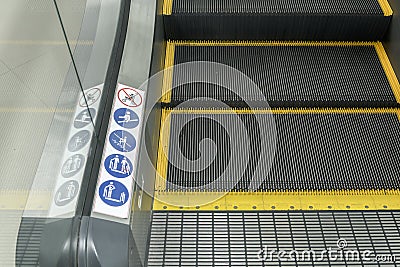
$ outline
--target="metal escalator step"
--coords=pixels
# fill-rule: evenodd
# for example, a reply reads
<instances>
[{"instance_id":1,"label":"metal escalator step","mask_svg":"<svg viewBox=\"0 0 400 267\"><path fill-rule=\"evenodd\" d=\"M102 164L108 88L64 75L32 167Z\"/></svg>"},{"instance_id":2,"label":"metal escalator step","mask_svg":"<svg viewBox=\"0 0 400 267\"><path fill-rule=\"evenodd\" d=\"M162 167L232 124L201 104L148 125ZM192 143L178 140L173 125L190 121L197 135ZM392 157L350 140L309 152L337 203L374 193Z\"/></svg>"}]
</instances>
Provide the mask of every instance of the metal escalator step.
<instances>
[{"instance_id":1,"label":"metal escalator step","mask_svg":"<svg viewBox=\"0 0 400 267\"><path fill-rule=\"evenodd\" d=\"M249 1L235 0L165 0L163 10L167 38L178 40L182 39L191 40L211 39L242 40L268 39L281 40L353 40L362 41L369 40L374 41L382 39L387 29L392 13L390 6L386 0L276 0L272 1L256 0Z\"/></svg>"},{"instance_id":2,"label":"metal escalator step","mask_svg":"<svg viewBox=\"0 0 400 267\"><path fill-rule=\"evenodd\" d=\"M153 212L152 228L148 259L148 266L372 266L396 266L400 252L400 211L382 212L371 211L365 212L343 212L339 211L331 212L264 212ZM277 255L285 251L280 261ZM297 258L289 258L290 253L296 256L297 251ZM262 256L262 252L266 253L265 260Z\"/></svg>"},{"instance_id":3,"label":"metal escalator step","mask_svg":"<svg viewBox=\"0 0 400 267\"><path fill-rule=\"evenodd\" d=\"M158 172L166 178L167 184L158 183L158 190L185 192L195 191L210 192L245 191L254 190L263 192L288 191L383 190L400 190L399 174L400 170L400 130L399 111L395 109L330 109L326 110L271 110L257 110L249 111L236 109L237 113L227 110L163 110L163 130L161 134L162 147L169 158L164 157L163 151L159 152Z\"/></svg>"},{"instance_id":4,"label":"metal escalator step","mask_svg":"<svg viewBox=\"0 0 400 267\"><path fill-rule=\"evenodd\" d=\"M254 106L265 107L266 101L272 107L396 107L400 101L400 85L381 43L377 42L368 43L326 42L169 42L167 47L166 70L164 80L164 96L162 100L172 106L197 98L211 98L234 107L244 107L249 103ZM255 86L249 86L249 81L253 81ZM200 107L204 104L197 100ZM229 66L213 65L217 63ZM203 62L214 62L209 65ZM243 74L248 77L248 81L244 78ZM233 85L226 89L227 84Z\"/></svg>"}]
</instances>

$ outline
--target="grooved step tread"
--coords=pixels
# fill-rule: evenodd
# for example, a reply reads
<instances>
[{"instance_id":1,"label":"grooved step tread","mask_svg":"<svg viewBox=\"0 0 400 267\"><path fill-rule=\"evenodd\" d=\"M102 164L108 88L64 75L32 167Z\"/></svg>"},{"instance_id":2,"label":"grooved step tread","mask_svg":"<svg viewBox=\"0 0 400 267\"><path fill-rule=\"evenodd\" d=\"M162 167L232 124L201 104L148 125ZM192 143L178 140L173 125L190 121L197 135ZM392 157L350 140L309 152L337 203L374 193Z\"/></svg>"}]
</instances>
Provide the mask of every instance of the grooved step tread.
<instances>
[{"instance_id":1,"label":"grooved step tread","mask_svg":"<svg viewBox=\"0 0 400 267\"><path fill-rule=\"evenodd\" d=\"M264 107L268 105L272 107L397 107L400 102L400 85L381 43L377 42L232 42L225 41L211 42L193 42L178 41L168 42L163 89L163 102L173 106L195 98L200 107L204 105L203 101L197 98L211 98L234 107L242 107L248 105L259 107Z\"/></svg>"},{"instance_id":2,"label":"grooved step tread","mask_svg":"<svg viewBox=\"0 0 400 267\"><path fill-rule=\"evenodd\" d=\"M218 201L222 201L221 208L230 210L237 206L241 209L248 209L255 206L271 210L274 205L280 209L307 209L311 206L320 209L347 209L369 209L400 208L399 194L400 184L398 177L399 170L400 122L398 109L375 109L285 110L269 110L163 110L162 129L160 140L157 168L161 177L156 181L156 209L165 209L163 203L167 203L167 208L205 206L200 209L213 209ZM243 201L239 198L228 199L224 198L228 191L230 196L244 195Z\"/></svg>"},{"instance_id":3,"label":"grooved step tread","mask_svg":"<svg viewBox=\"0 0 400 267\"><path fill-rule=\"evenodd\" d=\"M246 1L236 0L193 0L189 1L185 0L172 0L164 2L164 9L163 13L167 15L181 13L193 14L194 13L215 13L219 14L234 13L250 13L253 15L259 13L286 14L300 13L313 14L368 14L391 15L392 11L387 1L383 0L299 0L275 0L271 1L259 0Z\"/></svg>"},{"instance_id":4,"label":"grooved step tread","mask_svg":"<svg viewBox=\"0 0 400 267\"><path fill-rule=\"evenodd\" d=\"M388 28L393 12L387 0L274 0L270 1L256 0L251 1L233 0L165 0L163 8L164 20L167 38L177 40L183 39L188 40L203 40L207 39L218 40L263 40L267 39L276 40L324 40L331 41L335 40L370 41L382 40Z\"/></svg>"}]
</instances>

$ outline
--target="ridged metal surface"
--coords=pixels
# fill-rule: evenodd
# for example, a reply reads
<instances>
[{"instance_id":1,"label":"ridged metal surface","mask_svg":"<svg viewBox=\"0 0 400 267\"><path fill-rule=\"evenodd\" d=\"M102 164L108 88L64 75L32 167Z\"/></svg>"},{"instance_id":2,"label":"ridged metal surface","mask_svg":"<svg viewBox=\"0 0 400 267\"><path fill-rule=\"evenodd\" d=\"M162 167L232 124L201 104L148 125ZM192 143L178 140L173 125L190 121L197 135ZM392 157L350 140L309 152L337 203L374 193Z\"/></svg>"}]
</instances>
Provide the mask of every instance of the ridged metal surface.
<instances>
[{"instance_id":1,"label":"ridged metal surface","mask_svg":"<svg viewBox=\"0 0 400 267\"><path fill-rule=\"evenodd\" d=\"M268 102L288 102L295 106L301 105L316 106L374 106L395 105L396 100L376 52L374 46L326 46L320 45L308 46L202 46L177 45L175 49L175 64L197 61L207 61L220 63L233 67L246 75L254 81ZM248 92L245 81L239 80L240 76L227 77L223 73L219 73L216 79L221 81L220 84L224 84L223 79L233 79L237 85L234 92L209 83L191 83L176 87L185 77L191 77L193 68L180 67L174 70L171 101L177 103L198 97L204 97L213 98L225 102L230 102L233 106L241 104L242 100L249 101L261 101L260 97L252 92ZM195 71L216 75L200 69Z\"/></svg>"},{"instance_id":2,"label":"ridged metal surface","mask_svg":"<svg viewBox=\"0 0 400 267\"><path fill-rule=\"evenodd\" d=\"M45 220L44 218L26 218L22 217L24 211L18 210L2 210L0 213L0 220L1 224L0 233L0 266L4 267L19 266L39 266L39 260L40 240Z\"/></svg>"},{"instance_id":3,"label":"ridged metal surface","mask_svg":"<svg viewBox=\"0 0 400 267\"><path fill-rule=\"evenodd\" d=\"M265 114L238 114L239 119L248 132L238 132L240 142L233 143L229 132L236 127L237 119L236 115L222 114L171 114L171 131L169 147L169 162L167 172L167 190L199 190L193 188L203 186L205 191L247 190L251 182L262 185L257 189L262 191L277 190L331 190L354 189L400 189L400 174L400 122L395 113L362 113L340 114L336 113L306 114L274 114L277 132L276 141L276 152L271 169L264 169L260 172L254 172L257 164L262 168L266 168L266 161L271 152L271 147L262 144L261 139L270 123L271 115ZM190 165L183 163L183 159L194 161L207 156L214 160L204 169L198 164ZM246 147L250 149L248 164L243 154L233 154L233 146L239 151L246 151ZM215 152L200 144L205 140L211 140L215 145ZM221 125L231 125L232 129L226 129Z\"/></svg>"},{"instance_id":4,"label":"ridged metal surface","mask_svg":"<svg viewBox=\"0 0 400 267\"><path fill-rule=\"evenodd\" d=\"M377 0L299 0L274 0L270 1L260 0L245 1L241 0L193 0L189 1L185 0L173 0L172 11L174 13L307 13L328 14L332 13L351 14L383 14L380 6Z\"/></svg>"},{"instance_id":5,"label":"ridged metal surface","mask_svg":"<svg viewBox=\"0 0 400 267\"><path fill-rule=\"evenodd\" d=\"M257 256L261 248L278 251L287 251L296 250L300 253L309 250L319 253L330 248L338 250L337 244L339 239L346 241L347 245L344 251L353 250L361 252L367 250L371 251L371 256L386 255L394 255L399 257L400 249L400 212L338 212L187 212L154 212L148 262L148 266L399 266L392 262L351 261L349 257L342 259L303 261L298 260L278 261L276 255L272 261L260 261Z\"/></svg>"},{"instance_id":6,"label":"ridged metal surface","mask_svg":"<svg viewBox=\"0 0 400 267\"><path fill-rule=\"evenodd\" d=\"M23 217L21 221L17 242L16 249L16 266L39 266L40 242L46 219L44 218L27 218Z\"/></svg>"},{"instance_id":7,"label":"ridged metal surface","mask_svg":"<svg viewBox=\"0 0 400 267\"><path fill-rule=\"evenodd\" d=\"M211 0L172 0L172 4L164 6L166 38L177 40L303 40L381 40L387 30L392 12L386 3L383 11L377 0L337 0L333 1L325 0L321 1L315 0L275 0L271 1Z\"/></svg>"}]
</instances>

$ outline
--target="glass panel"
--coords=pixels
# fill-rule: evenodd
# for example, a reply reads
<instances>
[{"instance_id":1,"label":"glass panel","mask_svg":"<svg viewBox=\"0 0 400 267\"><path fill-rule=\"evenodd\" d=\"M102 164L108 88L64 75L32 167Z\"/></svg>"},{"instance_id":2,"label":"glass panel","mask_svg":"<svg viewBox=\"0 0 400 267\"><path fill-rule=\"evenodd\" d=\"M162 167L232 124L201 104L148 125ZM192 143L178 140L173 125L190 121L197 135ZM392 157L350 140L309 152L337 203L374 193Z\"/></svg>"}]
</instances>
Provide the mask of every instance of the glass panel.
<instances>
[{"instance_id":1,"label":"glass panel","mask_svg":"<svg viewBox=\"0 0 400 267\"><path fill-rule=\"evenodd\" d=\"M0 16L2 20L0 27L0 168L0 219L2 226L0 233L0 266L12 266L19 265L36 266L38 258L32 255L32 257L16 256L16 249L19 229L24 232L21 222L23 216L47 216L53 189L56 184L64 156L64 149L68 142L70 128L74 121L75 109L81 95L81 88L71 64L71 59L53 1L41 0L2 0L0 4ZM67 28L71 39L72 49L75 49L84 13L85 0L63 1L63 4L63 14L70 22ZM21 251L25 253L38 252L39 244L33 242L41 238L31 233L27 236L30 245ZM28 212L23 213L29 197Z\"/></svg>"}]
</instances>

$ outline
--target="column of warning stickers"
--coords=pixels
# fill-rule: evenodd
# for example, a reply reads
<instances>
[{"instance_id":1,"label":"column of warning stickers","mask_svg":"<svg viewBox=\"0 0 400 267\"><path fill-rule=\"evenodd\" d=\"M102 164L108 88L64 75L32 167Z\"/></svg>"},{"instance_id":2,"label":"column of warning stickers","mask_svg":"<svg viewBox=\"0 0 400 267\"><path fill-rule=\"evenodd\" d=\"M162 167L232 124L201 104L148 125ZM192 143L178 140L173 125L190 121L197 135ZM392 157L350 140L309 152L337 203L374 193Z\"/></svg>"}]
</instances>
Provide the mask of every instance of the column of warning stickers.
<instances>
[{"instance_id":1,"label":"column of warning stickers","mask_svg":"<svg viewBox=\"0 0 400 267\"><path fill-rule=\"evenodd\" d=\"M100 168L93 211L99 213L124 219L128 218L129 214L131 201L134 175L137 158L138 142L140 138L143 101L144 92L127 86L119 85L116 91L113 108L110 117L106 143L103 153L102 165Z\"/></svg>"},{"instance_id":2,"label":"column of warning stickers","mask_svg":"<svg viewBox=\"0 0 400 267\"><path fill-rule=\"evenodd\" d=\"M67 145L61 163L61 168L56 185L53 196L52 204L49 213L49 217L54 217L71 214L75 211L75 206L81 183L83 176L84 166L86 165L87 155L88 154L93 133L93 122L96 117L101 96L102 96L103 85L91 88L84 91L85 95L81 95L75 112L73 124L70 131Z\"/></svg>"}]
</instances>

